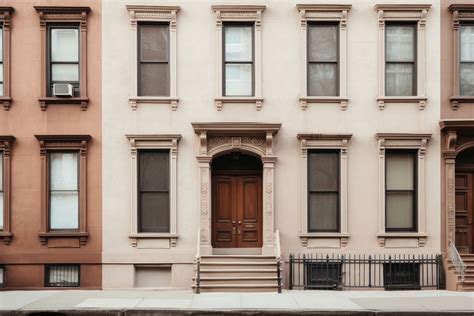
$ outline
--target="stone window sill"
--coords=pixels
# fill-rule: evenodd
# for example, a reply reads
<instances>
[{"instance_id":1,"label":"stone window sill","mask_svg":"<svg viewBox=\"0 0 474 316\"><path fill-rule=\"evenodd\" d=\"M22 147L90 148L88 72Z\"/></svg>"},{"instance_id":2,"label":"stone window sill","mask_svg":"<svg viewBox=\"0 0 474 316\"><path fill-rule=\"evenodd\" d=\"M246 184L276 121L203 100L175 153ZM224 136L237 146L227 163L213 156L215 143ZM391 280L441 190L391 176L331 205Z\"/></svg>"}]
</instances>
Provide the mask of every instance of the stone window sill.
<instances>
[{"instance_id":1,"label":"stone window sill","mask_svg":"<svg viewBox=\"0 0 474 316\"><path fill-rule=\"evenodd\" d=\"M0 231L0 239L3 239L3 241L5 245L9 245L10 244L13 237L13 233L9 232L6 232Z\"/></svg>"},{"instance_id":2,"label":"stone window sill","mask_svg":"<svg viewBox=\"0 0 474 316\"><path fill-rule=\"evenodd\" d=\"M221 111L225 103L226 104L254 104L256 108L257 111L260 111L262 107L263 102L263 98L259 97L241 97L235 96L229 97L231 96L227 97L221 97L215 98L215 102L217 110Z\"/></svg>"},{"instance_id":3,"label":"stone window sill","mask_svg":"<svg viewBox=\"0 0 474 316\"><path fill-rule=\"evenodd\" d=\"M6 111L10 110L12 101L12 98L10 97L4 96L0 96L0 102L3 106L5 111Z\"/></svg>"},{"instance_id":4,"label":"stone window sill","mask_svg":"<svg viewBox=\"0 0 474 316\"><path fill-rule=\"evenodd\" d=\"M170 233L133 233L129 235L129 238L133 247L137 247L140 239L149 239L147 240L154 239L156 240L161 239L167 239L169 242L171 247L176 247L178 236L179 238L178 234Z\"/></svg>"},{"instance_id":5,"label":"stone window sill","mask_svg":"<svg viewBox=\"0 0 474 316\"><path fill-rule=\"evenodd\" d=\"M42 98L39 98L40 107L42 111L45 111L50 104L77 104L81 106L81 110L83 111L87 110L89 99L88 97L66 97L62 98L56 97L46 97Z\"/></svg>"},{"instance_id":6,"label":"stone window sill","mask_svg":"<svg viewBox=\"0 0 474 316\"><path fill-rule=\"evenodd\" d=\"M306 110L308 104L327 103L335 103L340 105L342 111L346 110L348 102L348 98L347 97L335 96L306 96L304 97L300 97L299 102L300 100L300 105L302 110Z\"/></svg>"},{"instance_id":7,"label":"stone window sill","mask_svg":"<svg viewBox=\"0 0 474 316\"><path fill-rule=\"evenodd\" d=\"M338 247L345 247L351 234L347 233L301 233L303 234L299 234L299 237L303 246L306 247L310 247L311 240L317 239L324 240L334 239L338 239L340 246Z\"/></svg>"},{"instance_id":8,"label":"stone window sill","mask_svg":"<svg viewBox=\"0 0 474 316\"><path fill-rule=\"evenodd\" d=\"M384 97L379 97L377 98L377 102L379 110L383 110L385 106L386 103L418 103L420 111L425 109L427 101L427 97L415 96L382 96Z\"/></svg>"},{"instance_id":9,"label":"stone window sill","mask_svg":"<svg viewBox=\"0 0 474 316\"><path fill-rule=\"evenodd\" d=\"M130 105L132 109L132 110L136 110L140 104L162 104L169 105L173 111L176 111L178 106L179 99L177 97L155 96L138 96L134 97L130 97L129 100Z\"/></svg>"},{"instance_id":10,"label":"stone window sill","mask_svg":"<svg viewBox=\"0 0 474 316\"><path fill-rule=\"evenodd\" d=\"M69 231L58 231L56 232L47 232L39 233L38 235L40 239L41 243L41 244L50 246L49 245L49 240L52 239L78 239L80 243L80 245L85 245L89 236L89 232Z\"/></svg>"},{"instance_id":11,"label":"stone window sill","mask_svg":"<svg viewBox=\"0 0 474 316\"><path fill-rule=\"evenodd\" d=\"M453 110L457 110L462 103L474 103L474 96L452 96L450 99L452 108Z\"/></svg>"},{"instance_id":12,"label":"stone window sill","mask_svg":"<svg viewBox=\"0 0 474 316\"><path fill-rule=\"evenodd\" d=\"M386 240L389 239L410 239L417 240L418 242L418 247L424 247L428 235L427 233L407 232L386 232L384 233L378 233L377 236L379 244L379 246L384 247L386 246Z\"/></svg>"}]
</instances>

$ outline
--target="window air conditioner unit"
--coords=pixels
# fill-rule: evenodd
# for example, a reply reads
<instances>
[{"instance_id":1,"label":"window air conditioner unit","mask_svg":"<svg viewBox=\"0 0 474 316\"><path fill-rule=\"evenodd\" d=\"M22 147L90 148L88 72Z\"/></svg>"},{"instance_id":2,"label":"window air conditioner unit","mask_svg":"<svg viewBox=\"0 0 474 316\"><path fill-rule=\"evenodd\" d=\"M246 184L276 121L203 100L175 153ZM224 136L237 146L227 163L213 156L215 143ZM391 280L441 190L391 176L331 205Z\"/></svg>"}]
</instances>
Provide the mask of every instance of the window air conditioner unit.
<instances>
[{"instance_id":1,"label":"window air conditioner unit","mask_svg":"<svg viewBox=\"0 0 474 316\"><path fill-rule=\"evenodd\" d=\"M62 83L60 84L53 84L53 94L54 96L65 97L72 97L73 95L73 88L72 84Z\"/></svg>"}]
</instances>

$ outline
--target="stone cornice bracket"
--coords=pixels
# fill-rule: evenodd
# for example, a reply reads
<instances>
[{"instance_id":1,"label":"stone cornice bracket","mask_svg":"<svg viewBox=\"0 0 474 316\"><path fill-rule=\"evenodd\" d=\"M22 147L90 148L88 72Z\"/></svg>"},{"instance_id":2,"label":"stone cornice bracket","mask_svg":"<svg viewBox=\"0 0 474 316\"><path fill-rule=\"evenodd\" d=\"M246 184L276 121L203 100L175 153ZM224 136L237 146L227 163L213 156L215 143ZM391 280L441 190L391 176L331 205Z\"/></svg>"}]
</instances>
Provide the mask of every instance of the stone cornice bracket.
<instances>
[{"instance_id":1,"label":"stone cornice bracket","mask_svg":"<svg viewBox=\"0 0 474 316\"><path fill-rule=\"evenodd\" d=\"M0 98L0 102L3 106L5 111L10 110L12 101L11 94L11 16L14 11L13 7L0 6L0 22L3 28L3 81L3 94Z\"/></svg>"},{"instance_id":2,"label":"stone cornice bracket","mask_svg":"<svg viewBox=\"0 0 474 316\"><path fill-rule=\"evenodd\" d=\"M300 18L301 26L306 27L308 21L340 21L341 25L341 28L347 28L347 23L348 13L351 9L352 6L348 4L336 4L332 5L324 4L297 4L296 7L300 14Z\"/></svg>"},{"instance_id":3,"label":"stone cornice bracket","mask_svg":"<svg viewBox=\"0 0 474 316\"><path fill-rule=\"evenodd\" d=\"M237 20L242 21L254 21L259 24L261 24L262 17L262 13L266 7L265 5L212 5L211 8L216 14L216 23L220 23L220 24L224 21L229 20L233 21Z\"/></svg>"}]
</instances>

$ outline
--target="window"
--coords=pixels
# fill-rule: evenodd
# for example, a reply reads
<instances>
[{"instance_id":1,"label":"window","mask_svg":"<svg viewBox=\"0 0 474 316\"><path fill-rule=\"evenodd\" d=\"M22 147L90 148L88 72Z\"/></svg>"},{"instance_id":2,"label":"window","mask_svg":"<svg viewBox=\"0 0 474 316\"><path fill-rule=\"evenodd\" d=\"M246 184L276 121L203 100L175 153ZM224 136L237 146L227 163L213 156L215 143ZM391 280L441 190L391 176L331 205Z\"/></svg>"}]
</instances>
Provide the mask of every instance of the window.
<instances>
[{"instance_id":1,"label":"window","mask_svg":"<svg viewBox=\"0 0 474 316\"><path fill-rule=\"evenodd\" d=\"M4 94L4 59L3 54L4 56L3 45L3 27L0 27L0 96L3 96Z\"/></svg>"},{"instance_id":2,"label":"window","mask_svg":"<svg viewBox=\"0 0 474 316\"><path fill-rule=\"evenodd\" d=\"M170 106L173 111L177 110L178 105L177 76L177 15L180 9L180 6L156 5L125 5L130 15L131 45L131 88L129 100L129 104L132 110L137 110L140 104L165 104Z\"/></svg>"},{"instance_id":3,"label":"window","mask_svg":"<svg viewBox=\"0 0 474 316\"><path fill-rule=\"evenodd\" d=\"M310 150L308 156L308 232L338 232L339 230L339 163L339 151L322 151Z\"/></svg>"},{"instance_id":4,"label":"window","mask_svg":"<svg viewBox=\"0 0 474 316\"><path fill-rule=\"evenodd\" d=\"M4 183L3 160L3 152L0 152L0 230L1 232L4 228L4 186L3 181Z\"/></svg>"},{"instance_id":5,"label":"window","mask_svg":"<svg viewBox=\"0 0 474 316\"><path fill-rule=\"evenodd\" d=\"M41 171L41 202L39 206L41 211L41 230L39 234L40 240L43 245L54 247L55 240L50 244L50 239L58 239L67 240L70 247L78 247L87 243L88 234L87 229L87 151L88 143L91 139L91 135L35 135L40 145Z\"/></svg>"},{"instance_id":6,"label":"window","mask_svg":"<svg viewBox=\"0 0 474 316\"><path fill-rule=\"evenodd\" d=\"M139 202L138 232L145 232L166 233L170 231L170 210L169 177L169 150L139 150L139 161L138 165L139 171L139 193L138 204Z\"/></svg>"},{"instance_id":7,"label":"window","mask_svg":"<svg viewBox=\"0 0 474 316\"><path fill-rule=\"evenodd\" d=\"M416 159L417 153L414 151L400 151L390 150L386 152L385 162L386 166L385 200L386 204L386 231L416 231L417 224L416 213L417 215L416 194Z\"/></svg>"},{"instance_id":8,"label":"window","mask_svg":"<svg viewBox=\"0 0 474 316\"><path fill-rule=\"evenodd\" d=\"M6 276L6 270L5 266L0 266L0 288L5 287L6 281L5 282Z\"/></svg>"},{"instance_id":9,"label":"window","mask_svg":"<svg viewBox=\"0 0 474 316\"><path fill-rule=\"evenodd\" d=\"M431 7L431 4L378 4L373 8L377 11L378 21L378 67L379 71L377 103L379 110L383 110L388 103L396 104L405 103L417 104L420 111L425 109L428 98L426 94L426 74L431 75L432 68L426 66L427 60L426 49L428 12Z\"/></svg>"},{"instance_id":10,"label":"window","mask_svg":"<svg viewBox=\"0 0 474 316\"><path fill-rule=\"evenodd\" d=\"M177 230L177 159L178 143L182 136L173 134L167 135L150 135L142 134L140 135L126 135L131 147L131 179L130 183L131 191L131 231L129 236L132 247L141 248L165 249L176 246L178 237Z\"/></svg>"},{"instance_id":11,"label":"window","mask_svg":"<svg viewBox=\"0 0 474 316\"><path fill-rule=\"evenodd\" d=\"M324 23L310 23L308 26L308 54L307 58L308 62L307 69L308 96L339 96L339 77L338 73L339 69L339 23L334 23L330 24Z\"/></svg>"},{"instance_id":12,"label":"window","mask_svg":"<svg viewBox=\"0 0 474 316\"><path fill-rule=\"evenodd\" d=\"M384 281L384 286L386 290L421 290L420 281L420 264L416 262L392 262L390 263L383 263L383 269L384 273L383 277Z\"/></svg>"},{"instance_id":13,"label":"window","mask_svg":"<svg viewBox=\"0 0 474 316\"><path fill-rule=\"evenodd\" d=\"M10 244L13 234L11 231L11 206L10 208L11 200L11 155L13 142L15 141L15 137L11 136L0 136L0 238L6 245Z\"/></svg>"},{"instance_id":14,"label":"window","mask_svg":"<svg viewBox=\"0 0 474 316\"><path fill-rule=\"evenodd\" d=\"M314 260L314 262L312 258L307 262L305 263L306 277L306 289L323 290L336 290L340 288L342 282L343 264L342 260L326 259L328 260Z\"/></svg>"},{"instance_id":15,"label":"window","mask_svg":"<svg viewBox=\"0 0 474 316\"><path fill-rule=\"evenodd\" d=\"M416 96L416 24L412 23L407 24L391 23L386 23L385 36L385 86L386 96Z\"/></svg>"},{"instance_id":16,"label":"window","mask_svg":"<svg viewBox=\"0 0 474 316\"><path fill-rule=\"evenodd\" d=\"M460 26L460 58L459 73L460 77L459 81L460 89L460 96L474 96L474 23L462 23Z\"/></svg>"},{"instance_id":17,"label":"window","mask_svg":"<svg viewBox=\"0 0 474 316\"><path fill-rule=\"evenodd\" d=\"M255 105L257 111L261 110L263 104L262 89L262 16L266 7L259 5L213 5L212 8L216 15L215 52L216 60L216 93L215 104L218 111L223 109L224 104L251 104Z\"/></svg>"},{"instance_id":18,"label":"window","mask_svg":"<svg viewBox=\"0 0 474 316\"><path fill-rule=\"evenodd\" d=\"M169 24L164 24L140 23L138 37L139 37L138 54L138 67L139 77L138 86L139 96L170 96L169 73Z\"/></svg>"},{"instance_id":19,"label":"window","mask_svg":"<svg viewBox=\"0 0 474 316\"><path fill-rule=\"evenodd\" d=\"M134 288L162 288L171 287L172 271L172 265L136 265L135 267Z\"/></svg>"},{"instance_id":20,"label":"window","mask_svg":"<svg viewBox=\"0 0 474 316\"><path fill-rule=\"evenodd\" d=\"M88 15L90 11L90 7L34 6L39 15L41 36L40 38L41 46L41 90L39 101L41 110L45 111L50 104L77 104L81 106L81 110L87 110L89 100L87 94L87 51ZM62 85L57 89L58 95L53 94L53 87L56 85ZM71 97L68 85L72 85L72 95Z\"/></svg>"},{"instance_id":21,"label":"window","mask_svg":"<svg viewBox=\"0 0 474 316\"><path fill-rule=\"evenodd\" d=\"M77 152L49 152L49 159L50 170L49 179L49 212L50 216L49 223L50 230L75 230L79 229L79 189L78 187L79 161Z\"/></svg>"},{"instance_id":22,"label":"window","mask_svg":"<svg viewBox=\"0 0 474 316\"><path fill-rule=\"evenodd\" d=\"M45 265L45 287L80 287L80 265Z\"/></svg>"},{"instance_id":23,"label":"window","mask_svg":"<svg viewBox=\"0 0 474 316\"><path fill-rule=\"evenodd\" d=\"M11 106L12 101L10 84L11 80L11 43L11 16L14 11L15 10L11 7L0 6L0 100L5 110L9 110Z\"/></svg>"},{"instance_id":24,"label":"window","mask_svg":"<svg viewBox=\"0 0 474 316\"><path fill-rule=\"evenodd\" d=\"M224 24L224 50L223 54L224 66L224 87L223 96L253 96L253 69L254 65L253 42L253 24L242 25L230 23Z\"/></svg>"}]
</instances>

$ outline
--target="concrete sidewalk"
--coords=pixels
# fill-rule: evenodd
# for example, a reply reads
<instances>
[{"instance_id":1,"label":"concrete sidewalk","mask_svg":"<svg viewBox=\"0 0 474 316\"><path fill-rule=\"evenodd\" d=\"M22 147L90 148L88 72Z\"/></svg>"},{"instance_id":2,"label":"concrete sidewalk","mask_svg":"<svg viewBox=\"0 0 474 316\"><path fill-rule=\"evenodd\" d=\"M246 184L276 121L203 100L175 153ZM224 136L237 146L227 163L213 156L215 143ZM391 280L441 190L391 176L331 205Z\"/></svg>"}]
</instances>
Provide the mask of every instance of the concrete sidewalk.
<instances>
[{"instance_id":1,"label":"concrete sidewalk","mask_svg":"<svg viewBox=\"0 0 474 316\"><path fill-rule=\"evenodd\" d=\"M286 315L291 314L317 314L346 315L350 314L371 315L375 314L380 315L401 312L405 315L411 312L425 315L443 312L458 315L462 313L474 315L474 292L428 291L406 291L402 292L372 291L286 291L282 294L272 293L208 293L196 295L189 291L81 291L74 290L61 291L8 291L0 292L0 315L55 315L52 311L60 311L67 315L152 315L207 314L238 314L244 311L248 314Z\"/></svg>"}]
</instances>

